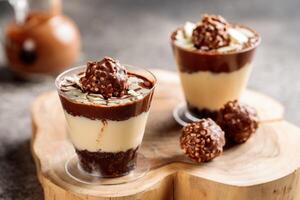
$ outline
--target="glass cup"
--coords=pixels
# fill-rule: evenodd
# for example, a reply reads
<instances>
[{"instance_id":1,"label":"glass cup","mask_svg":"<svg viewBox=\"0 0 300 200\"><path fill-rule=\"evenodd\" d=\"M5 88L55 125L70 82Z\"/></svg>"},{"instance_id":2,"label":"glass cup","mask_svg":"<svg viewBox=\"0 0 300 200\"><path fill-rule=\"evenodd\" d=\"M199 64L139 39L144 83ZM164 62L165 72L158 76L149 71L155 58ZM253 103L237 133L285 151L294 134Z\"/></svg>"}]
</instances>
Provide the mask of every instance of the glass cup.
<instances>
[{"instance_id":1,"label":"glass cup","mask_svg":"<svg viewBox=\"0 0 300 200\"><path fill-rule=\"evenodd\" d=\"M231 100L239 99L247 84L252 68L252 62L256 49L259 45L260 41L259 35L254 31L244 26L240 26L250 31L257 36L257 40L254 45L248 48L244 48L240 50L224 52L213 51L209 52L185 48L176 43L176 33L183 28L180 28L173 32L171 36L171 44L173 52L177 65L183 91L186 99L187 109L185 116L193 121L200 118L207 117L214 119L216 118L217 112L224 104Z\"/></svg>"},{"instance_id":2,"label":"glass cup","mask_svg":"<svg viewBox=\"0 0 300 200\"><path fill-rule=\"evenodd\" d=\"M79 66L66 71L59 75L55 82L65 115L68 133L70 140L74 146L78 157L78 165L81 171L94 176L108 178L120 177L128 174L137 167L137 153L142 141L154 90L156 83L156 78L152 73L144 69L131 67L127 67L129 73L145 79L145 83L148 83L147 90L139 95L119 98L112 98L104 100L95 94L91 94L83 93L80 89L67 91L63 90L61 85L66 78L82 73L86 70L86 66Z\"/></svg>"}]
</instances>

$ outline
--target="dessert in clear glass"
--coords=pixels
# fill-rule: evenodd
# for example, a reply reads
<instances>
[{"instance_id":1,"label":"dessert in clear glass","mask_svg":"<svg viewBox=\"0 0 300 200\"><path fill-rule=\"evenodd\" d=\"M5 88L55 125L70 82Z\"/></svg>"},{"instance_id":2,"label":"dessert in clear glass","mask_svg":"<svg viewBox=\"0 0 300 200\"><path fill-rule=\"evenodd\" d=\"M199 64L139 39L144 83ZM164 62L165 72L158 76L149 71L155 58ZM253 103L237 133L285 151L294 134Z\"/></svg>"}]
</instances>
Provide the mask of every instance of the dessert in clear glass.
<instances>
[{"instance_id":1,"label":"dessert in clear glass","mask_svg":"<svg viewBox=\"0 0 300 200\"><path fill-rule=\"evenodd\" d=\"M217 110L221 108L225 103L232 100L239 99L247 84L252 68L252 62L256 49L259 45L261 39L257 32L243 25L227 22L222 16L208 15L204 15L201 21L195 24L188 21L184 26L180 27L171 34L171 43L179 74L186 101L188 115L192 119L206 117L216 118Z\"/></svg>"},{"instance_id":2,"label":"dessert in clear glass","mask_svg":"<svg viewBox=\"0 0 300 200\"><path fill-rule=\"evenodd\" d=\"M96 176L108 178L119 177L129 174L136 167L137 153L142 141L152 98L156 82L155 76L150 72L142 68L126 67L126 68L117 61L109 57L105 57L102 61L88 62L87 65L74 68L64 72L56 78L56 84L66 120L70 140L74 146L79 160L79 166L83 171Z\"/></svg>"}]
</instances>

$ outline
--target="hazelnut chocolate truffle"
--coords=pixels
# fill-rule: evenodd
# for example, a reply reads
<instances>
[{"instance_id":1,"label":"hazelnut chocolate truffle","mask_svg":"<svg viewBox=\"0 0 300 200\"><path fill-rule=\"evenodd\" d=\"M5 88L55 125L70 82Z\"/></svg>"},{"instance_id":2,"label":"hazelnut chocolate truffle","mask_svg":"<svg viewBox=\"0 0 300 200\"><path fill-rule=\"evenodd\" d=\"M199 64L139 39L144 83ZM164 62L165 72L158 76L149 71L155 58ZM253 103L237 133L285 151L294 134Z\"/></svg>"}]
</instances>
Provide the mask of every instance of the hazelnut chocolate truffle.
<instances>
[{"instance_id":1,"label":"hazelnut chocolate truffle","mask_svg":"<svg viewBox=\"0 0 300 200\"><path fill-rule=\"evenodd\" d=\"M225 133L226 141L233 143L237 143L238 144L246 142L250 137L256 130L258 127L258 119L257 114L254 108L248 106L240 103L236 100L232 101L230 101L224 105L224 107L220 109L220 111L217 119L218 123Z\"/></svg>"},{"instance_id":2,"label":"hazelnut chocolate truffle","mask_svg":"<svg viewBox=\"0 0 300 200\"><path fill-rule=\"evenodd\" d=\"M100 61L90 62L87 63L87 67L86 71L85 76L80 79L83 89L87 92L91 93L100 94L106 99L113 97L122 97L125 93L128 87L127 82L128 77L125 67L120 64L119 61L113 59L109 57L106 57Z\"/></svg>"},{"instance_id":3,"label":"hazelnut chocolate truffle","mask_svg":"<svg viewBox=\"0 0 300 200\"><path fill-rule=\"evenodd\" d=\"M207 119L202 119L196 122L189 124L183 128L181 137L180 138L180 145L186 155L191 159L197 162L205 162L209 161L218 156L222 153L225 142L224 133L218 125L212 120L209 118Z\"/></svg>"},{"instance_id":4,"label":"hazelnut chocolate truffle","mask_svg":"<svg viewBox=\"0 0 300 200\"><path fill-rule=\"evenodd\" d=\"M197 49L208 50L217 49L221 47L228 46L230 42L230 38L228 32L230 24L222 17L218 15L204 15L201 22L194 29L192 33L192 41L194 45Z\"/></svg>"}]
</instances>

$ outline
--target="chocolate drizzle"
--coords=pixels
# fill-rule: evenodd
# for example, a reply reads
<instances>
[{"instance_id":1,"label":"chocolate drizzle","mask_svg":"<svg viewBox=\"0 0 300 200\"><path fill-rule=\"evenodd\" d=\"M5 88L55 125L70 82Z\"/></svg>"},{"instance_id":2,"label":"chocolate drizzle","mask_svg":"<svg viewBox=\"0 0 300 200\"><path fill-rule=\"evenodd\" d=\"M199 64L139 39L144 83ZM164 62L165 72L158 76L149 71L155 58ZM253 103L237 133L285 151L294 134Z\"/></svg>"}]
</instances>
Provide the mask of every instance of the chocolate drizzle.
<instances>
[{"instance_id":1,"label":"chocolate drizzle","mask_svg":"<svg viewBox=\"0 0 300 200\"><path fill-rule=\"evenodd\" d=\"M100 128L99 135L97 139L97 142L100 142L102 136L106 127L108 124L107 120L103 119L101 121L102 127Z\"/></svg>"}]
</instances>

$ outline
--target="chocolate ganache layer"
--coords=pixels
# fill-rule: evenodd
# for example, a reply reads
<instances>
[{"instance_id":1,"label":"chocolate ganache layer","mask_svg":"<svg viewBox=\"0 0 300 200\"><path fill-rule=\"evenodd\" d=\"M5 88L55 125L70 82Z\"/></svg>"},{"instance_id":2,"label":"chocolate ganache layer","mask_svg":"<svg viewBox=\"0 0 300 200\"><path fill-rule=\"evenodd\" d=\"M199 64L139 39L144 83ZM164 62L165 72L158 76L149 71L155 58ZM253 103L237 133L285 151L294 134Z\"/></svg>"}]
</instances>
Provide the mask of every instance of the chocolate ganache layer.
<instances>
[{"instance_id":1,"label":"chocolate ganache layer","mask_svg":"<svg viewBox=\"0 0 300 200\"><path fill-rule=\"evenodd\" d=\"M81 116L86 117L90 119L98 119L102 120L104 119L118 121L126 120L130 118L138 115L149 110L151 101L152 100L154 83L142 76L134 73L128 72L128 89L122 97L111 97L108 99L103 98L102 94L95 94L82 91L80 84L78 80L83 76L83 73L78 74L71 78L69 77L64 80L60 85L61 94L59 94L61 101L63 107L66 112L74 116Z\"/></svg>"},{"instance_id":2,"label":"chocolate ganache layer","mask_svg":"<svg viewBox=\"0 0 300 200\"><path fill-rule=\"evenodd\" d=\"M215 49L206 50L198 49L194 47L190 48L186 48L177 44L177 37L178 33L183 31L184 27L179 28L171 34L171 43L174 55L178 65L180 72L192 73L200 71L208 71L213 73L232 72L238 70L246 65L251 62L255 52L256 48L260 42L260 38L258 34L250 28L240 25L235 24L230 26L237 29L242 29L249 32L253 34L243 46L239 49L224 51L219 51Z\"/></svg>"},{"instance_id":3,"label":"chocolate ganache layer","mask_svg":"<svg viewBox=\"0 0 300 200\"><path fill-rule=\"evenodd\" d=\"M139 147L138 147L134 149L128 149L127 151L117 152L90 152L86 150L77 150L76 148L76 152L79 158L80 164L80 165L86 172L93 173L99 173L104 177L116 177L123 176L127 174L132 170L134 169L136 165L137 151Z\"/></svg>"}]
</instances>

